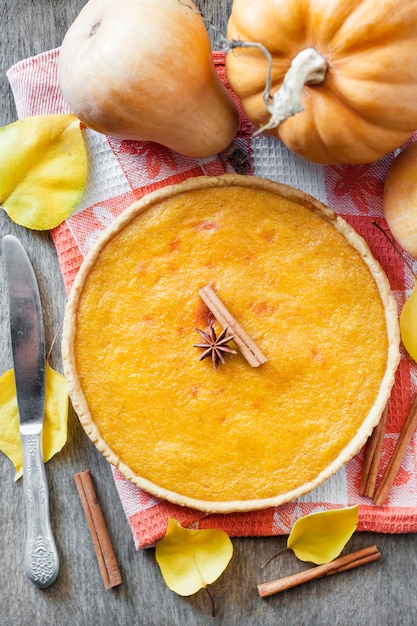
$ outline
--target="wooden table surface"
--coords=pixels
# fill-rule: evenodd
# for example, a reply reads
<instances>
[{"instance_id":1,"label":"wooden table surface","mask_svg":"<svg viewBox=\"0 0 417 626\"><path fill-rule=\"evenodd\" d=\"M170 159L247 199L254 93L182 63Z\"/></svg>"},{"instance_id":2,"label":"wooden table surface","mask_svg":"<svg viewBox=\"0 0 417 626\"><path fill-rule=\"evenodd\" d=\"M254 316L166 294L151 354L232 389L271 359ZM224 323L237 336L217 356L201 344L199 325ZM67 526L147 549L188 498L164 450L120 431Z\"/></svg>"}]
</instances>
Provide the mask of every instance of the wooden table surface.
<instances>
[{"instance_id":1,"label":"wooden table surface","mask_svg":"<svg viewBox=\"0 0 417 626\"><path fill-rule=\"evenodd\" d=\"M24 513L21 481L15 483L13 465L0 452L0 626L83 626L212 625L216 624L265 626L274 624L297 625L417 625L417 544L414 535L392 535L356 533L349 544L351 551L376 543L382 554L382 561L346 573L309 583L266 600L258 596L256 585L260 582L286 575L304 568L291 553L285 553L262 572L259 566L267 557L285 545L285 537L233 539L234 556L227 570L211 588L216 603L216 616L212 618L207 595L203 591L184 599L170 591L163 581L152 550L136 552L128 524L117 496L109 465L85 436L72 411L69 417L69 437L64 450L46 465L50 493L52 524L57 541L61 564L59 577L52 587L42 591L31 584L22 572L22 556L24 536ZM0 0L0 127L17 119L13 99L5 73L12 64L22 59L59 46L67 29L85 4L85 0ZM39 280L45 320L47 345L51 343L63 317L66 297L54 247L49 234L32 232L18 227L1 211L0 216L0 236L10 233L17 235L26 247ZM92 473L123 577L123 585L108 591L104 589L73 476L87 467ZM10 347L6 311L6 290L2 263L0 263L0 373L11 367ZM231 4L230 0L207 0L198 2L199 9L224 31ZM60 351L57 344L52 356L52 366L61 370Z\"/></svg>"}]
</instances>

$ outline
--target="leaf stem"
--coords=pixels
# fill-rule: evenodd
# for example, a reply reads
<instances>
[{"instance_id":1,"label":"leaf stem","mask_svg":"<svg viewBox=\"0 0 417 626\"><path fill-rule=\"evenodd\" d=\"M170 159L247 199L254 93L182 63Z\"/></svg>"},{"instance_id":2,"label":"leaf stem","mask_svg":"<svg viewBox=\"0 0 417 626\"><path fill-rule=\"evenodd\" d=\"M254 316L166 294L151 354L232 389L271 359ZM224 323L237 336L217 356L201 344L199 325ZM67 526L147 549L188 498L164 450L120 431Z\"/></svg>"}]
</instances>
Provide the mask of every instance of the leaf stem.
<instances>
[{"instance_id":1,"label":"leaf stem","mask_svg":"<svg viewBox=\"0 0 417 626\"><path fill-rule=\"evenodd\" d=\"M51 355L59 335L62 329L63 325L63 321L62 320L55 334L51 343L51 345L47 354L46 361L49 361Z\"/></svg>"},{"instance_id":2,"label":"leaf stem","mask_svg":"<svg viewBox=\"0 0 417 626\"><path fill-rule=\"evenodd\" d=\"M417 276L412 266L405 257L393 239L391 239L384 229L374 220L372 220L373 225L377 227L387 240L403 261L414 277L415 278L417 279Z\"/></svg>"},{"instance_id":3,"label":"leaf stem","mask_svg":"<svg viewBox=\"0 0 417 626\"><path fill-rule=\"evenodd\" d=\"M215 607L214 598L208 586L205 582L200 570L195 554L193 558L193 559L200 578L202 584L202 588L206 591L210 599L212 608L212 617L215 617Z\"/></svg>"},{"instance_id":4,"label":"leaf stem","mask_svg":"<svg viewBox=\"0 0 417 626\"><path fill-rule=\"evenodd\" d=\"M262 563L260 567L261 569L263 568L271 562L271 561L282 553L290 549L287 547L286 547L280 550L275 553L270 557L263 563Z\"/></svg>"},{"instance_id":5,"label":"leaf stem","mask_svg":"<svg viewBox=\"0 0 417 626\"><path fill-rule=\"evenodd\" d=\"M209 596L212 608L212 617L215 617L215 604L213 595L210 590L208 586L205 586L204 588L208 595Z\"/></svg>"}]
</instances>

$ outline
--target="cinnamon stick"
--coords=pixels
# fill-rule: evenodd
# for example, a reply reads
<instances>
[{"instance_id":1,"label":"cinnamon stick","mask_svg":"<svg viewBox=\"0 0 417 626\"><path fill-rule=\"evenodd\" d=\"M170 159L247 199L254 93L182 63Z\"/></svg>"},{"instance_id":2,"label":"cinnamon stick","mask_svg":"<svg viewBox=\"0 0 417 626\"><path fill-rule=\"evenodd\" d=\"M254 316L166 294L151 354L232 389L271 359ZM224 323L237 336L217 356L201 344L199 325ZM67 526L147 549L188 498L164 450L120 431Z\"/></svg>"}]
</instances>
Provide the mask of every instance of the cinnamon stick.
<instances>
[{"instance_id":1,"label":"cinnamon stick","mask_svg":"<svg viewBox=\"0 0 417 626\"><path fill-rule=\"evenodd\" d=\"M383 476L374 496L373 501L376 506L382 506L384 503L393 484L401 465L409 443L417 427L417 395L413 401L410 410L403 428L401 432L393 453L389 461Z\"/></svg>"},{"instance_id":2,"label":"cinnamon stick","mask_svg":"<svg viewBox=\"0 0 417 626\"><path fill-rule=\"evenodd\" d=\"M105 589L109 589L116 586L120 585L122 581L121 576L116 558L108 532L96 494L92 478L88 469L82 472L74 475L75 480L90 532L100 571L103 581Z\"/></svg>"},{"instance_id":3,"label":"cinnamon stick","mask_svg":"<svg viewBox=\"0 0 417 626\"><path fill-rule=\"evenodd\" d=\"M367 442L363 460L361 477L359 489L359 495L373 499L375 491L384 439L386 428L388 409L388 404L382 414L379 423L377 424Z\"/></svg>"},{"instance_id":4,"label":"cinnamon stick","mask_svg":"<svg viewBox=\"0 0 417 626\"><path fill-rule=\"evenodd\" d=\"M234 337L234 341L242 354L252 367L257 367L267 361L267 359L253 340L240 325L210 286L206 286L199 291L200 296L216 319L224 328L228 327L229 331Z\"/></svg>"},{"instance_id":5,"label":"cinnamon stick","mask_svg":"<svg viewBox=\"0 0 417 626\"><path fill-rule=\"evenodd\" d=\"M295 574L272 581L258 585L258 592L261 597L267 597L313 580L327 576L343 572L363 565L377 561L381 558L381 554L375 545L374 545L338 558L329 563L323 564Z\"/></svg>"}]
</instances>

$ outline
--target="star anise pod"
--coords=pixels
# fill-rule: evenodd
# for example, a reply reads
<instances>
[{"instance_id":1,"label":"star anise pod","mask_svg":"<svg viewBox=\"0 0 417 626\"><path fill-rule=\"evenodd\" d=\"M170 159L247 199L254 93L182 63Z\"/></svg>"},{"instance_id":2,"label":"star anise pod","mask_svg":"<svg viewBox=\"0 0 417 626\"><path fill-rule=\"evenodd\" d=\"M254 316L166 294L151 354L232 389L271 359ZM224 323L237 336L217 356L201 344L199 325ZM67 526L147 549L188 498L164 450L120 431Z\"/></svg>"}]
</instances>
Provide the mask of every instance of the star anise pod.
<instances>
[{"instance_id":1,"label":"star anise pod","mask_svg":"<svg viewBox=\"0 0 417 626\"><path fill-rule=\"evenodd\" d=\"M204 340L204 343L194 344L194 347L203 348L204 351L199 360L203 360L210 355L214 369L217 370L219 363L225 364L223 353L228 353L237 354L237 351L227 345L234 337L233 335L227 336L228 327L224 328L220 335L217 337L213 326L211 324L207 333L198 328L196 330Z\"/></svg>"}]
</instances>

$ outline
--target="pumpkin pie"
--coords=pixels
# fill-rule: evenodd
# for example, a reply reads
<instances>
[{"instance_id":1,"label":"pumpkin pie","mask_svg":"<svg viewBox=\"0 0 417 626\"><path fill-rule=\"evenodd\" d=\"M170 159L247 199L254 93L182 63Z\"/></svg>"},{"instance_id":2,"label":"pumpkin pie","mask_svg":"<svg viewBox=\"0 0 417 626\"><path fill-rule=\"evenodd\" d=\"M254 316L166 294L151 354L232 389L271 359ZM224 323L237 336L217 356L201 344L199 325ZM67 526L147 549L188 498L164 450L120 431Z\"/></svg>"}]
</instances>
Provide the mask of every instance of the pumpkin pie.
<instances>
[{"instance_id":1,"label":"pumpkin pie","mask_svg":"<svg viewBox=\"0 0 417 626\"><path fill-rule=\"evenodd\" d=\"M199 177L150 193L116 218L87 256L72 287L65 316L63 343L64 368L72 403L84 429L96 446L128 479L154 496L209 512L227 512L259 509L293 500L324 482L359 451L378 422L389 397L399 359L399 333L396 307L387 278L364 240L342 218L313 198L291 187L250 176L227 175L218 177ZM200 291L208 285L266 358L259 365L249 363L233 338L226 343L234 352L220 353L225 363L211 359L213 346L198 332L221 334L224 329L202 299ZM233 326L225 334L233 336Z\"/></svg>"}]
</instances>

